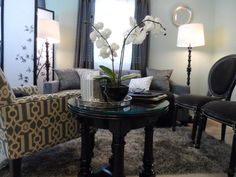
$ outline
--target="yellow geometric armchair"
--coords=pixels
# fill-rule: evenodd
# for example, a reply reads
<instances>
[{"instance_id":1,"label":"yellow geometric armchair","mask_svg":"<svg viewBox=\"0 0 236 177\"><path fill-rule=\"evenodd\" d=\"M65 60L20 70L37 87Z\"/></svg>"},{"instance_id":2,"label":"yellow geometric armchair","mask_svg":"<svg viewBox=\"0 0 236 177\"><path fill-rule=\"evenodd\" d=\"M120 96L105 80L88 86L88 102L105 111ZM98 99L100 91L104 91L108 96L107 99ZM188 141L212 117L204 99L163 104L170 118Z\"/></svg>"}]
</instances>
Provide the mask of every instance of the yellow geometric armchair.
<instances>
[{"instance_id":1,"label":"yellow geometric armchair","mask_svg":"<svg viewBox=\"0 0 236 177\"><path fill-rule=\"evenodd\" d=\"M73 116L69 111L67 107L67 100L72 96L79 95L79 92L73 92L44 95L37 95L38 91L36 87L22 87L17 89L23 91L31 96L25 96L17 99L5 78L5 76L0 68L0 151L1 155L5 155L10 161L10 172L12 177L19 177L20 172L21 158L32 154L39 151L78 137L78 132L79 126Z\"/></svg>"}]
</instances>

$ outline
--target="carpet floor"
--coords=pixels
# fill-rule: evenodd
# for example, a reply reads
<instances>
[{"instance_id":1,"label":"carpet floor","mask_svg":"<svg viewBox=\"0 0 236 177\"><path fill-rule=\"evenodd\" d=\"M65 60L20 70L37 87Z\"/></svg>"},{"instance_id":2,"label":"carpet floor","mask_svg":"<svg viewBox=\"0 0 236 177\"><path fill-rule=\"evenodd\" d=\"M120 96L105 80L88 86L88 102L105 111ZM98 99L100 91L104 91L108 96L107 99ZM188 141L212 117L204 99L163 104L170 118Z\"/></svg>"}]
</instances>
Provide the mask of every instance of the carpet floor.
<instances>
[{"instance_id":1,"label":"carpet floor","mask_svg":"<svg viewBox=\"0 0 236 177\"><path fill-rule=\"evenodd\" d=\"M228 166L229 158L231 147L210 136L203 134L202 145L200 150L193 148L189 145L191 130L189 127L179 127L176 132L172 132L170 128L161 128L155 129L154 136L154 168L157 173L162 174L206 173L223 173ZM78 171L78 167L80 155L80 139L76 139L59 145L23 159L23 177L69 177L67 176L76 177ZM138 168L142 163L144 132L143 128L142 129L134 130L128 133L126 137L125 156L125 171L126 175L132 175L134 176L138 174ZM93 169L97 169L101 166L107 163L112 151L110 147L111 141L111 133L104 130L99 130L96 134L96 143L94 151L94 157L92 161L92 165ZM0 170L0 177L9 177L8 167L7 167Z\"/></svg>"}]
</instances>

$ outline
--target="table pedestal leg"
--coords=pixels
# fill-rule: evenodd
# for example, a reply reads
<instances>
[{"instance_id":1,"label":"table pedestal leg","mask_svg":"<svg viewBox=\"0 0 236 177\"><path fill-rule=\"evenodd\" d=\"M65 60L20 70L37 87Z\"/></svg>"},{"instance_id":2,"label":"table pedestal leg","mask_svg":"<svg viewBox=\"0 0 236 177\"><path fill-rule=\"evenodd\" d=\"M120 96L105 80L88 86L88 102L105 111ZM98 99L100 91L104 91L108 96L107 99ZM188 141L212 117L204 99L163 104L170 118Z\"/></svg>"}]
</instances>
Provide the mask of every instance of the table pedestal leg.
<instances>
[{"instance_id":1,"label":"table pedestal leg","mask_svg":"<svg viewBox=\"0 0 236 177\"><path fill-rule=\"evenodd\" d=\"M125 177L124 170L124 148L125 142L124 140L125 134L115 133L113 133L113 137L112 152L113 152L111 161L112 165L112 177Z\"/></svg>"},{"instance_id":2,"label":"table pedestal leg","mask_svg":"<svg viewBox=\"0 0 236 177\"><path fill-rule=\"evenodd\" d=\"M139 177L155 177L155 174L153 164L153 126L149 126L145 127L145 144L144 149L143 164L142 169L139 175Z\"/></svg>"},{"instance_id":3,"label":"table pedestal leg","mask_svg":"<svg viewBox=\"0 0 236 177\"><path fill-rule=\"evenodd\" d=\"M111 157L109 159L109 167L108 167L111 171L112 173L113 168L112 170L114 159L114 139L112 139L111 149L112 153Z\"/></svg>"},{"instance_id":4,"label":"table pedestal leg","mask_svg":"<svg viewBox=\"0 0 236 177\"><path fill-rule=\"evenodd\" d=\"M83 122L81 125L81 154L80 165L80 169L78 175L78 177L90 177L92 172L91 173L91 169L90 162L91 164L91 159L93 155L94 137L95 131L90 131L90 129L89 125Z\"/></svg>"}]
</instances>

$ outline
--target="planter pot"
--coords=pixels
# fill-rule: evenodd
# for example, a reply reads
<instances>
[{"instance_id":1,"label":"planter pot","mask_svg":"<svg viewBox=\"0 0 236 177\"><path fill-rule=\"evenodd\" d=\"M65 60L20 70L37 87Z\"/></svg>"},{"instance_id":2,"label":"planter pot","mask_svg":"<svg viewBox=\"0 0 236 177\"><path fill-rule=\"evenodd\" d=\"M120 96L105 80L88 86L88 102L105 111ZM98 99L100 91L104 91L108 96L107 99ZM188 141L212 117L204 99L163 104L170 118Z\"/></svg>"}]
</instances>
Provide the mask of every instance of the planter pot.
<instances>
[{"instance_id":1,"label":"planter pot","mask_svg":"<svg viewBox=\"0 0 236 177\"><path fill-rule=\"evenodd\" d=\"M101 86L102 94L105 101L110 101L108 100L117 101L121 101L125 98L128 93L129 89L129 87L124 85L120 85L119 87L109 86Z\"/></svg>"}]
</instances>

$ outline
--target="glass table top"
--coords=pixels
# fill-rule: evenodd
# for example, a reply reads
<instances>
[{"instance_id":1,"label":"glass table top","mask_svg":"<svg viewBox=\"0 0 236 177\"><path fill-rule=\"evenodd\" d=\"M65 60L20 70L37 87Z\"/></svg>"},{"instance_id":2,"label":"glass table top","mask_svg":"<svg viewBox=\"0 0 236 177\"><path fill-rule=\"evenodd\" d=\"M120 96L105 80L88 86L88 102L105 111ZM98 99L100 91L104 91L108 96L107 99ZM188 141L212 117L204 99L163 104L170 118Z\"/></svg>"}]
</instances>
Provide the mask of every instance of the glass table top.
<instances>
[{"instance_id":1,"label":"glass table top","mask_svg":"<svg viewBox=\"0 0 236 177\"><path fill-rule=\"evenodd\" d=\"M132 115L153 113L161 111L165 111L168 109L169 103L169 102L164 99L159 101L155 103L151 103L151 104L144 102L137 102L133 101L129 104L119 104L121 105L116 107L100 108L99 106L93 105L86 105L82 104L81 105L82 101L80 97L73 97L68 100L68 105L70 109L71 110L76 113L92 114L107 115L119 115L132 116Z\"/></svg>"}]
</instances>

